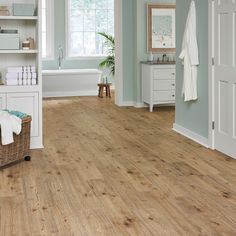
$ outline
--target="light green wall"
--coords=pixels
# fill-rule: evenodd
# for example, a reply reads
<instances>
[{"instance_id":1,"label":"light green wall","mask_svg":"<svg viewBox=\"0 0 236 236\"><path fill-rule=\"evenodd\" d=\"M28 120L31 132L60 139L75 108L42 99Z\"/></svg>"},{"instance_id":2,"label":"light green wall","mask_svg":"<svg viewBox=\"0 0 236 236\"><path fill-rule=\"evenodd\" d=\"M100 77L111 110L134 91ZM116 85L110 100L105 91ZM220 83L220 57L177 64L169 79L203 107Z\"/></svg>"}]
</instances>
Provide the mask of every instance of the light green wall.
<instances>
[{"instance_id":1,"label":"light green wall","mask_svg":"<svg viewBox=\"0 0 236 236\"><path fill-rule=\"evenodd\" d=\"M58 56L58 48L60 44L63 48L65 53L66 52L65 43L65 0L55 0L55 22L55 28L54 26L55 32L55 44L54 42L55 50L55 58L54 60L46 61L43 62L43 69L57 69L58 67L57 54ZM99 65L100 60L66 60L64 59L62 63L62 68L68 69L73 68L73 69L78 68L98 68L98 63Z\"/></svg>"},{"instance_id":2,"label":"light green wall","mask_svg":"<svg viewBox=\"0 0 236 236\"><path fill-rule=\"evenodd\" d=\"M123 52L124 88L124 101L133 101L138 103L141 102L141 72L140 61L146 60L148 59L147 48L147 14L146 5L147 3L162 4L175 4L175 0L123 0Z\"/></svg>"},{"instance_id":3,"label":"light green wall","mask_svg":"<svg viewBox=\"0 0 236 236\"><path fill-rule=\"evenodd\" d=\"M158 4L175 4L176 0L137 0L136 11L136 19L137 25L136 23L137 30L136 39L137 37L137 42L136 49L137 53L136 62L136 67L137 75L135 79L135 101L139 103L140 101L141 103L141 72L140 61L144 61L148 59L147 46L147 9L146 5L149 3ZM162 55L154 55L154 59L158 56L160 57Z\"/></svg>"},{"instance_id":4,"label":"light green wall","mask_svg":"<svg viewBox=\"0 0 236 236\"><path fill-rule=\"evenodd\" d=\"M136 13L135 8L136 4L136 0L123 0L122 5L122 12L123 26L122 24L123 32L123 43L122 41L123 47L123 91L124 101L128 102L130 101L134 101L135 88L134 85L134 79L136 76L136 50L135 52L136 47L135 26L136 25L135 18Z\"/></svg>"},{"instance_id":5,"label":"light green wall","mask_svg":"<svg viewBox=\"0 0 236 236\"><path fill-rule=\"evenodd\" d=\"M123 87L124 101L132 101L141 102L141 80L140 61L147 60L148 55L146 52L146 23L147 25L146 16L146 3L175 3L175 0L122 0L123 10L122 16L123 22L123 71L124 69L123 78ZM66 53L65 42L65 0L55 0L55 40L54 44L55 50L55 60L43 61L43 69L58 69L58 62L57 58L58 52L58 47L61 45ZM99 60L68 60L64 59L62 63L62 68L68 69L73 68L98 68Z\"/></svg>"},{"instance_id":6,"label":"light green wall","mask_svg":"<svg viewBox=\"0 0 236 236\"><path fill-rule=\"evenodd\" d=\"M204 137L208 138L208 1L204 0L205 1L196 1L197 23L197 37L199 49L200 65L198 69L198 96L199 98L196 102L184 103L183 98L181 94L183 78L183 67L180 60L177 58L176 81L176 124L180 125ZM176 18L177 48L177 55L179 55L181 49L182 39L189 7L191 0L177 0Z\"/></svg>"}]
</instances>

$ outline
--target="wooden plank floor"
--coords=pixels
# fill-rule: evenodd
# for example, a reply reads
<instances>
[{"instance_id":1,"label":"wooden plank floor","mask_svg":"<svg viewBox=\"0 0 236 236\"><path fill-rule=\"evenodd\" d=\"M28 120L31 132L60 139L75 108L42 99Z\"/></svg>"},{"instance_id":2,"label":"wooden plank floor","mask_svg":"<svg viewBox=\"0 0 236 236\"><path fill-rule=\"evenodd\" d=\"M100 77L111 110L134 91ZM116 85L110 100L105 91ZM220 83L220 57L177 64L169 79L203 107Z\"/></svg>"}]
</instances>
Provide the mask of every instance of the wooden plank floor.
<instances>
[{"instance_id":1,"label":"wooden plank floor","mask_svg":"<svg viewBox=\"0 0 236 236\"><path fill-rule=\"evenodd\" d=\"M236 161L216 152L207 149L175 133L171 129L174 118L174 108L161 108L150 114L147 109L123 108L117 108L108 98L100 99L93 97L50 100L44 101L44 150L32 151L32 161L21 163L0 171L0 236L14 235L19 236L37 235L76 236L152 236L203 235L207 236L236 235Z\"/></svg>"}]
</instances>

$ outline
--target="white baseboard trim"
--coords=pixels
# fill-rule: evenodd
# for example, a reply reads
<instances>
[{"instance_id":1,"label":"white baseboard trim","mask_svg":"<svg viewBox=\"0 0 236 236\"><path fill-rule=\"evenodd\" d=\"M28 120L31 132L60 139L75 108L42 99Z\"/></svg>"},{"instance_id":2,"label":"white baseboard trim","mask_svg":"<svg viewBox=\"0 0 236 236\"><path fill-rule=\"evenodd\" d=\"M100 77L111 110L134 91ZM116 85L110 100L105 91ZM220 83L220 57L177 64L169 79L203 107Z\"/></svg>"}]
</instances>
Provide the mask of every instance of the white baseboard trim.
<instances>
[{"instance_id":1,"label":"white baseboard trim","mask_svg":"<svg viewBox=\"0 0 236 236\"><path fill-rule=\"evenodd\" d=\"M97 90L95 91L69 91L53 92L43 92L43 96L44 98L57 97L65 97L82 96L97 96L98 93Z\"/></svg>"},{"instance_id":2,"label":"white baseboard trim","mask_svg":"<svg viewBox=\"0 0 236 236\"><path fill-rule=\"evenodd\" d=\"M132 101L124 101L119 105L122 107L130 107L134 106L134 102Z\"/></svg>"},{"instance_id":3,"label":"white baseboard trim","mask_svg":"<svg viewBox=\"0 0 236 236\"><path fill-rule=\"evenodd\" d=\"M173 130L178 133L198 143L207 148L209 148L209 140L206 138L194 132L179 125L175 123L174 125L173 123Z\"/></svg>"},{"instance_id":4,"label":"white baseboard trim","mask_svg":"<svg viewBox=\"0 0 236 236\"><path fill-rule=\"evenodd\" d=\"M145 108L149 107L149 105L145 103L141 102L138 103L136 102L135 101L133 106L136 108ZM154 107L160 107L171 106L175 106L175 104L157 104L159 105L154 105Z\"/></svg>"},{"instance_id":5,"label":"white baseboard trim","mask_svg":"<svg viewBox=\"0 0 236 236\"><path fill-rule=\"evenodd\" d=\"M148 107L148 105L142 102L137 103L139 102L135 102L134 105L135 108L144 108Z\"/></svg>"},{"instance_id":6,"label":"white baseboard trim","mask_svg":"<svg viewBox=\"0 0 236 236\"><path fill-rule=\"evenodd\" d=\"M147 107L147 105L141 102L140 103L132 101L123 101L121 105L122 106L132 107L139 108L143 108Z\"/></svg>"},{"instance_id":7,"label":"white baseboard trim","mask_svg":"<svg viewBox=\"0 0 236 236\"><path fill-rule=\"evenodd\" d=\"M42 143L42 140L38 137L31 137L30 142L30 149L43 149L44 147Z\"/></svg>"}]
</instances>

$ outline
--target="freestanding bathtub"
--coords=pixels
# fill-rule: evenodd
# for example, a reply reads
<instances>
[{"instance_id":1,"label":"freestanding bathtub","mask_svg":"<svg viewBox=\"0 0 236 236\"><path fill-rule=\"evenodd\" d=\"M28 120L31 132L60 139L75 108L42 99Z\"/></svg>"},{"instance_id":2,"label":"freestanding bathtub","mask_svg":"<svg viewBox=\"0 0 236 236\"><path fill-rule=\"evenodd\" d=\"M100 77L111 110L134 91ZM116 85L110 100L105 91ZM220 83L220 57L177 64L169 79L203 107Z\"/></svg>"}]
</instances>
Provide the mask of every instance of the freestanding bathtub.
<instances>
[{"instance_id":1,"label":"freestanding bathtub","mask_svg":"<svg viewBox=\"0 0 236 236\"><path fill-rule=\"evenodd\" d=\"M59 70L43 70L42 75L43 73L43 97L56 97L77 96L93 96L97 95L97 85L100 81L102 73L102 71L95 69L63 69Z\"/></svg>"}]
</instances>

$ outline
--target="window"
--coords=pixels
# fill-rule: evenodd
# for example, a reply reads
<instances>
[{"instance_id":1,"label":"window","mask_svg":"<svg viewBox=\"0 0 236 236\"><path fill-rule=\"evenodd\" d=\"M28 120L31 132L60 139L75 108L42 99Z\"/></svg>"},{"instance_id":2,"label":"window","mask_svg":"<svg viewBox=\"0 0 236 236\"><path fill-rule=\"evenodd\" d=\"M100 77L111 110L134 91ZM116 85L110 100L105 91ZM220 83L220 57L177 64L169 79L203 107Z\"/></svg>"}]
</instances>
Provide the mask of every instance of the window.
<instances>
[{"instance_id":1,"label":"window","mask_svg":"<svg viewBox=\"0 0 236 236\"><path fill-rule=\"evenodd\" d=\"M104 39L96 32L104 32L110 34L114 36L114 0L68 0L67 19L67 53L69 57L73 57L102 56L106 56L106 49L104 46Z\"/></svg>"},{"instance_id":2,"label":"window","mask_svg":"<svg viewBox=\"0 0 236 236\"><path fill-rule=\"evenodd\" d=\"M53 46L54 44L54 20L54 1L52 0L42 0L42 55L43 59L52 59L54 55L53 56L54 52Z\"/></svg>"}]
</instances>

